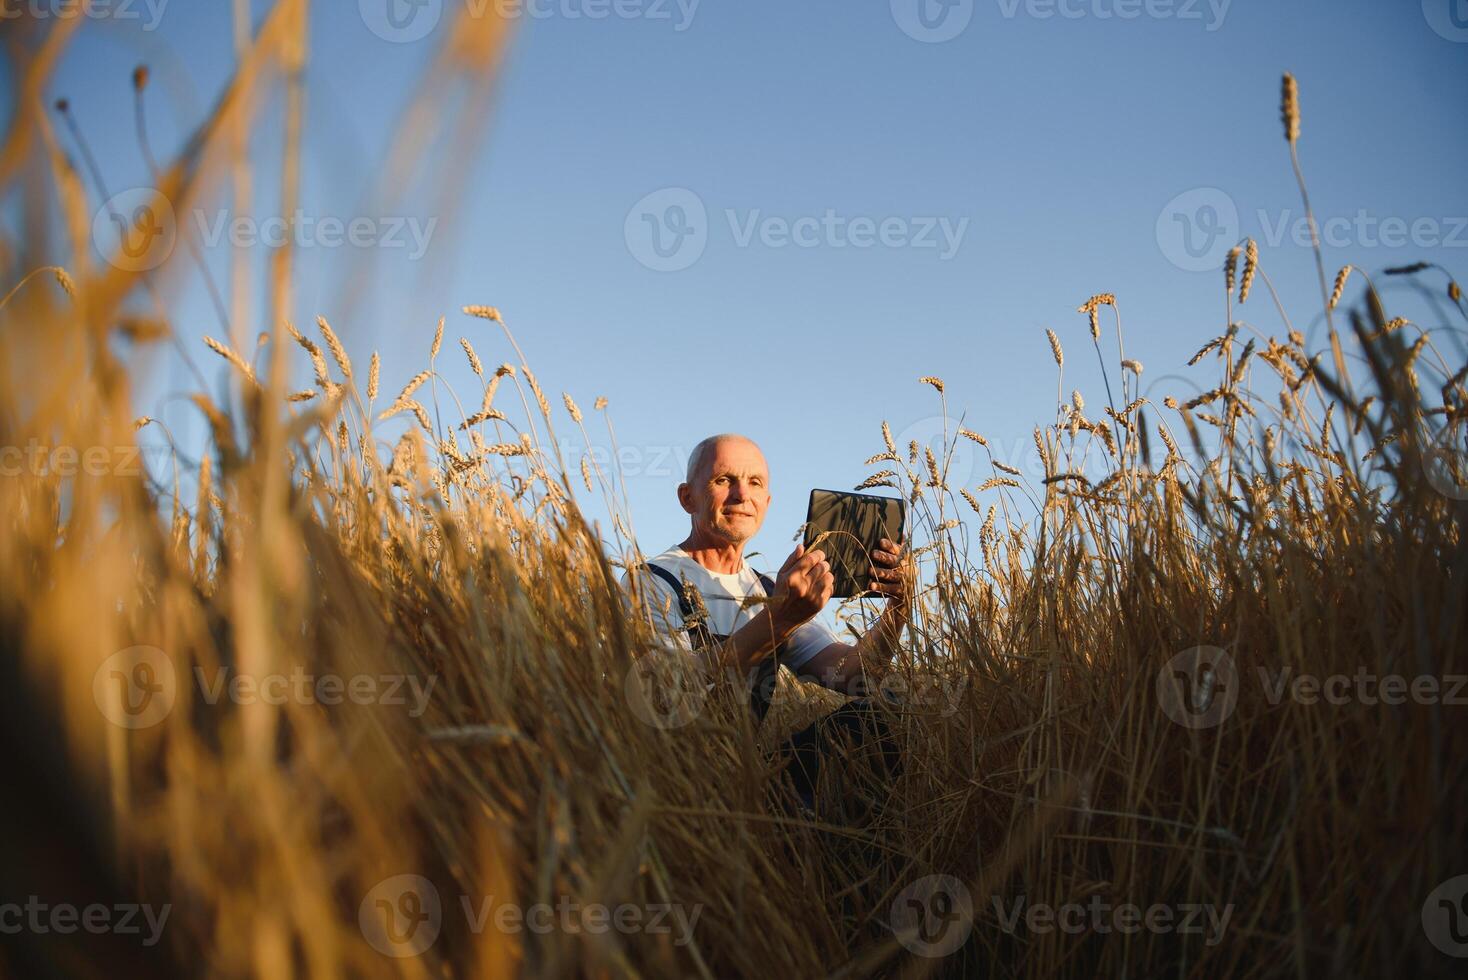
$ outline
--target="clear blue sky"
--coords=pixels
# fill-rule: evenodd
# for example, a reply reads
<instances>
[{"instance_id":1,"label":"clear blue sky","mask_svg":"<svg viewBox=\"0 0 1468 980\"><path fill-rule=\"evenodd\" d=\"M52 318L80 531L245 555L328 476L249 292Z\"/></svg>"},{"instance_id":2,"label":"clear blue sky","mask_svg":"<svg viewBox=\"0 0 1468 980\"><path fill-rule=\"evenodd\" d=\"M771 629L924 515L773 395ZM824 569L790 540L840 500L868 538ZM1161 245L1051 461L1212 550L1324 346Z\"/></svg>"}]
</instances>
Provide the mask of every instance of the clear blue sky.
<instances>
[{"instance_id":1,"label":"clear blue sky","mask_svg":"<svg viewBox=\"0 0 1468 980\"><path fill-rule=\"evenodd\" d=\"M863 478L885 417L896 432L931 436L937 400L916 378L933 373L947 381L950 408L1022 466L1033 426L1052 418L1056 379L1043 331L1053 327L1067 349L1066 383L1099 404L1104 392L1079 302L1099 290L1119 295L1129 356L1145 362L1144 386L1175 372L1224 322L1221 253L1236 237L1252 234L1296 324L1308 330L1321 304L1312 255L1277 230L1302 215L1278 115L1280 73L1292 70L1302 83L1304 164L1318 216L1350 219L1326 250L1329 275L1347 261L1369 270L1426 258L1468 277L1468 127L1468 4L1461 0L1150 0L977 0L916 10L916 1L834 3L626 0L543 0L520 24L467 186L448 213L421 187L390 215L438 223L424 255L384 247L350 318L335 315L353 248L314 248L301 263L296 322L332 318L359 366L381 349L386 397L423 366L437 316L450 315L443 367L461 393L475 390L453 340L466 333L491 365L512 357L490 326L456 312L470 302L499 306L552 397L566 389L586 408L605 394L621 441L638 459L627 474L638 534L649 552L680 539L687 525L673 495L685 452L708 432L742 430L766 448L776 499L758 546L778 566L813 486L850 487ZM169 2L153 31L123 20L90 24L69 50L50 92L69 97L115 191L147 181L131 130L129 72L140 59L154 67L150 122L159 153L171 153L217 95L234 63L227 2ZM384 41L381 0L313 3L304 208L314 216L375 214L363 201L397 116L444 33L450 9L421 41ZM163 364L138 407L196 433L191 408L167 397L190 386L186 373ZM191 339L219 330L199 288L179 298L179 324ZM1439 325L1428 306L1395 284L1392 310ZM1267 332L1284 332L1263 294L1241 312ZM254 149L262 168L278 151L278 139L263 132ZM259 201L274 202L273 170L260 171ZM663 272L650 235L657 224L664 250L674 249ZM220 245L205 251L222 277L227 254ZM467 0L429 0L420 18ZM1392 218L1416 241L1392 244ZM804 244L792 243L774 218L794 225ZM599 7L636 15L592 19ZM1461 327L1444 352L1463 349Z\"/></svg>"}]
</instances>

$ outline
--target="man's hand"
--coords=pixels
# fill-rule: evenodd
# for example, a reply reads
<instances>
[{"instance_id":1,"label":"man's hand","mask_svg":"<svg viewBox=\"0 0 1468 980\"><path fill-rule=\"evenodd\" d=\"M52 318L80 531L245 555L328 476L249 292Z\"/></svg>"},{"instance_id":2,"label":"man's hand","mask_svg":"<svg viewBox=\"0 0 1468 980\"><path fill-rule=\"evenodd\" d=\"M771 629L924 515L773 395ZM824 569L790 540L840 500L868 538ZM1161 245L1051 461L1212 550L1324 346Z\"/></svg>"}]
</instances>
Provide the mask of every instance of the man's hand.
<instances>
[{"instance_id":1,"label":"man's hand","mask_svg":"<svg viewBox=\"0 0 1468 980\"><path fill-rule=\"evenodd\" d=\"M907 576L903 567L902 546L884 537L869 555L873 566L873 576L869 583L869 590L888 596L892 601L891 606L903 606L907 604L909 597Z\"/></svg>"},{"instance_id":2,"label":"man's hand","mask_svg":"<svg viewBox=\"0 0 1468 980\"><path fill-rule=\"evenodd\" d=\"M834 589L834 576L823 551L816 549L806 553L803 543L797 545L780 570L777 578L771 613L773 621L780 630L788 633L813 618L821 612L831 597Z\"/></svg>"},{"instance_id":3,"label":"man's hand","mask_svg":"<svg viewBox=\"0 0 1468 980\"><path fill-rule=\"evenodd\" d=\"M856 644L833 642L800 667L799 673L815 679L823 685L849 695L865 696L874 682L897 653L899 641L908 613L912 576L911 563L900 544L884 537L869 555L872 566L872 576L868 584L870 591L889 597L890 601L876 624L864 634ZM824 595L828 598L831 590L829 585Z\"/></svg>"}]
</instances>

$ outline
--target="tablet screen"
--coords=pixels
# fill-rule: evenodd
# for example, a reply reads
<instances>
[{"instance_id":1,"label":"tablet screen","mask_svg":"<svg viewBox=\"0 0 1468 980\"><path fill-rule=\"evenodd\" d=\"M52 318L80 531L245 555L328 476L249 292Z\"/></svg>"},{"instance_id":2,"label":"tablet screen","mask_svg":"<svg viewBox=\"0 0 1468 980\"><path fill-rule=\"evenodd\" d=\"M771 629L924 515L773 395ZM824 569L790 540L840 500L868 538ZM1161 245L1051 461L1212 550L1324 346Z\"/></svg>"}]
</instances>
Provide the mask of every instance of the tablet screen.
<instances>
[{"instance_id":1,"label":"tablet screen","mask_svg":"<svg viewBox=\"0 0 1468 980\"><path fill-rule=\"evenodd\" d=\"M824 552L833 571L834 585L833 597L844 598L867 593L872 572L870 554L884 537L896 542L902 541L905 504L903 499L865 494L818 489L811 491L804 541L807 550L816 547Z\"/></svg>"}]
</instances>

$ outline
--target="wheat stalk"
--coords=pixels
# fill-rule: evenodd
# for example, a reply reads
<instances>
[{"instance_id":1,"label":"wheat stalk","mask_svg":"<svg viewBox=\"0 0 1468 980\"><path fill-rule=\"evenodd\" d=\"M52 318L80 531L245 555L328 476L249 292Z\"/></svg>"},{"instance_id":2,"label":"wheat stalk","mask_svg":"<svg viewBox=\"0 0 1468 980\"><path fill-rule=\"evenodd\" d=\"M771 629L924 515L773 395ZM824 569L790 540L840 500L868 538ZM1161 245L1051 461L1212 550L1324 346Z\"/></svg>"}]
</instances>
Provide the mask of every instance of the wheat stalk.
<instances>
[{"instance_id":1,"label":"wheat stalk","mask_svg":"<svg viewBox=\"0 0 1468 980\"><path fill-rule=\"evenodd\" d=\"M317 316L317 323L329 350L333 358L346 379L350 380L352 376L351 364L344 347L340 340L324 316Z\"/></svg>"},{"instance_id":2,"label":"wheat stalk","mask_svg":"<svg viewBox=\"0 0 1468 980\"><path fill-rule=\"evenodd\" d=\"M1239 300L1241 304L1247 300L1253 285L1258 266L1259 254L1257 243L1253 238L1249 238L1246 243L1245 260L1240 285Z\"/></svg>"},{"instance_id":3,"label":"wheat stalk","mask_svg":"<svg viewBox=\"0 0 1468 980\"><path fill-rule=\"evenodd\" d=\"M1053 357L1057 366L1063 368L1064 360L1063 350L1057 336L1052 329L1046 328L1045 332L1047 336L1051 349Z\"/></svg>"},{"instance_id":4,"label":"wheat stalk","mask_svg":"<svg viewBox=\"0 0 1468 980\"><path fill-rule=\"evenodd\" d=\"M1347 281L1353 269L1353 265L1347 264L1341 268L1335 280L1332 292L1327 305L1328 309L1334 310L1342 297Z\"/></svg>"},{"instance_id":5,"label":"wheat stalk","mask_svg":"<svg viewBox=\"0 0 1468 980\"><path fill-rule=\"evenodd\" d=\"M1297 144L1300 134L1300 122L1298 92L1298 86L1293 74L1285 73L1282 80L1281 115L1287 141L1292 145Z\"/></svg>"},{"instance_id":6,"label":"wheat stalk","mask_svg":"<svg viewBox=\"0 0 1468 980\"><path fill-rule=\"evenodd\" d=\"M206 334L203 338L205 345L232 365L248 380L252 383L258 384L255 377L253 370L243 358L231 348Z\"/></svg>"}]
</instances>

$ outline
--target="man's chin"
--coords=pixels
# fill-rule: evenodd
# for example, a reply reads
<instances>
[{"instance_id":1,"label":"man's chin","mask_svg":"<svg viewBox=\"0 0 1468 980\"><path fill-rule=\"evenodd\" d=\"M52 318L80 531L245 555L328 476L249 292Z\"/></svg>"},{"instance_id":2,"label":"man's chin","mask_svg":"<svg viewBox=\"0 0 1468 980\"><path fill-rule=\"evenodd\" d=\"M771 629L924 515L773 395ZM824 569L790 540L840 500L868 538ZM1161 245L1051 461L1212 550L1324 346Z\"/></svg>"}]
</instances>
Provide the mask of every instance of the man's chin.
<instances>
[{"instance_id":1,"label":"man's chin","mask_svg":"<svg viewBox=\"0 0 1468 980\"><path fill-rule=\"evenodd\" d=\"M722 539L733 544L742 544L753 538L759 527L751 522L741 522L737 524L720 524L713 527L713 533Z\"/></svg>"}]
</instances>

